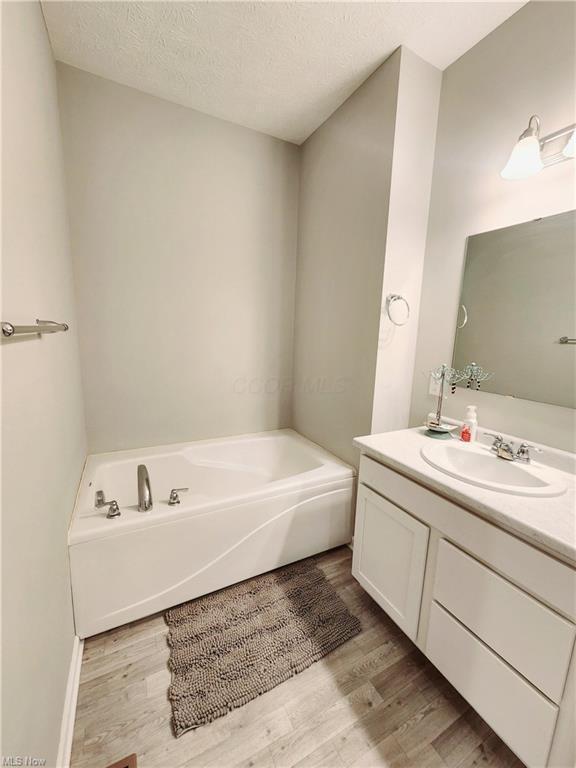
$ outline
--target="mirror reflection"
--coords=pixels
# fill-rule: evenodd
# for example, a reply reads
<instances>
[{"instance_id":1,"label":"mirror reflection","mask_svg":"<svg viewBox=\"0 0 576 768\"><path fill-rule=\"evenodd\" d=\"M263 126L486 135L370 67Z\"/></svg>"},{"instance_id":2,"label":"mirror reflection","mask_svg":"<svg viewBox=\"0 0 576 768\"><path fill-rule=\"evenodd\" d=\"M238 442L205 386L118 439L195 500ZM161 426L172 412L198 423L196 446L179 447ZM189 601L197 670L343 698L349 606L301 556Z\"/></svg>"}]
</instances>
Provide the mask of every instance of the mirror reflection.
<instances>
[{"instance_id":1,"label":"mirror reflection","mask_svg":"<svg viewBox=\"0 0 576 768\"><path fill-rule=\"evenodd\" d=\"M454 347L453 366L461 371L473 362L493 374L479 385L482 391L574 408L576 404L576 310L574 301L576 282L576 211L564 213L468 237L461 296ZM465 387L469 384L466 380L457 385Z\"/></svg>"}]
</instances>

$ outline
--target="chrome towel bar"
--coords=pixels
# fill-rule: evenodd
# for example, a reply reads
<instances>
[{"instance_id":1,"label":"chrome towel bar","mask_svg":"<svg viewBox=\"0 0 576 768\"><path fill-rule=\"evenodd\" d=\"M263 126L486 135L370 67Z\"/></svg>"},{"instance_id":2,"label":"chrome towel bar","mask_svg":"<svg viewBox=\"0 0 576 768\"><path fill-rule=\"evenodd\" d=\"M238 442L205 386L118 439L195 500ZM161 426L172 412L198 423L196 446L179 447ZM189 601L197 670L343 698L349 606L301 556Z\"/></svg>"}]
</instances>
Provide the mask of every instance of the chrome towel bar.
<instances>
[{"instance_id":1,"label":"chrome towel bar","mask_svg":"<svg viewBox=\"0 0 576 768\"><path fill-rule=\"evenodd\" d=\"M26 326L22 325L14 325L8 322L2 322L2 335L9 338L21 334L35 334L52 333L69 330L68 324L45 320L37 320L35 325Z\"/></svg>"},{"instance_id":2,"label":"chrome towel bar","mask_svg":"<svg viewBox=\"0 0 576 768\"><path fill-rule=\"evenodd\" d=\"M576 344L576 338L570 338L566 336L564 336L559 338L559 340L558 340L560 344Z\"/></svg>"}]
</instances>

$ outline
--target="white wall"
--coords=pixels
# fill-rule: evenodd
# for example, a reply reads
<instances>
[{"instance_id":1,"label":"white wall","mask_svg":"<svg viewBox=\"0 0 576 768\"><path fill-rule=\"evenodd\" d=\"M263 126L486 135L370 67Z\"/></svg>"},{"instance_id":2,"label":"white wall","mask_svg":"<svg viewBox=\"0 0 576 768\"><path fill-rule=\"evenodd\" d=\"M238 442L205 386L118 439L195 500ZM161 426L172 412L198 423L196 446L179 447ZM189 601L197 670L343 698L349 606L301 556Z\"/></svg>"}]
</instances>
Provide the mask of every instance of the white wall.
<instances>
[{"instance_id":1,"label":"white wall","mask_svg":"<svg viewBox=\"0 0 576 768\"><path fill-rule=\"evenodd\" d=\"M427 396L428 370L451 360L466 241L467 236L575 208L575 162L565 162L524 181L505 181L498 176L518 135L523 131L531 114L540 114L544 134L574 122L576 85L574 52L576 7L573 3L537 2L524 7L446 70L443 81L414 380L411 416L412 424L420 424L434 401ZM479 405L479 422L494 428L562 448L573 448L574 410L484 393L459 392L447 399L445 414L462 418L466 403L473 401Z\"/></svg>"},{"instance_id":2,"label":"white wall","mask_svg":"<svg viewBox=\"0 0 576 768\"><path fill-rule=\"evenodd\" d=\"M440 78L440 73L406 49L399 49L303 144L299 217L299 253L296 303L294 428L352 464L357 462L357 453L351 444L354 436L370 433L373 423L379 431L407 426L421 274L428 207ZM389 321L381 321L382 299L389 292L404 292L412 305L411 325L392 332Z\"/></svg>"},{"instance_id":3,"label":"white wall","mask_svg":"<svg viewBox=\"0 0 576 768\"><path fill-rule=\"evenodd\" d=\"M409 302L409 315L400 301L391 304L390 313L395 322L406 322L402 327L394 326L386 311L381 312L371 429L372 434L406 428L409 422L412 382L418 327L419 309L425 250L442 73L407 49L402 47L399 78L388 218L385 248L382 302L385 311L386 296L392 294L401 295Z\"/></svg>"},{"instance_id":4,"label":"white wall","mask_svg":"<svg viewBox=\"0 0 576 768\"><path fill-rule=\"evenodd\" d=\"M21 324L32 324L37 317L69 322L71 331L38 338L20 338L2 343L2 509L3 755L29 755L47 759L46 765L54 765L74 634L67 557L67 528L85 455L85 437L62 161L55 69L39 3L2 3L2 172L3 228L2 319Z\"/></svg>"},{"instance_id":5,"label":"white wall","mask_svg":"<svg viewBox=\"0 0 576 768\"><path fill-rule=\"evenodd\" d=\"M298 147L59 64L59 82L81 342L83 380L90 453L288 427L290 412L299 158Z\"/></svg>"}]
</instances>

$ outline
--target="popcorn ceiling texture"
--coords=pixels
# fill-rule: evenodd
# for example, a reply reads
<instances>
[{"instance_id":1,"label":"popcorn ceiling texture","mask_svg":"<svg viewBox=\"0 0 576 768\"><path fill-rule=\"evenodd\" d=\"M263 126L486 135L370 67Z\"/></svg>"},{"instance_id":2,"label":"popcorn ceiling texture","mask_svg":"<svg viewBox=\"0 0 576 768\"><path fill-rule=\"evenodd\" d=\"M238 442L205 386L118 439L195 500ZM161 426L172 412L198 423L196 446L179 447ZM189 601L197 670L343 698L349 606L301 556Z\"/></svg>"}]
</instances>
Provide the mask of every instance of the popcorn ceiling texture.
<instances>
[{"instance_id":1,"label":"popcorn ceiling texture","mask_svg":"<svg viewBox=\"0 0 576 768\"><path fill-rule=\"evenodd\" d=\"M307 138L397 47L403 44L437 68L444 69L516 11L525 2L432 3L246 2L43 2L43 9L55 57L64 63L185 106L299 144Z\"/></svg>"}]
</instances>

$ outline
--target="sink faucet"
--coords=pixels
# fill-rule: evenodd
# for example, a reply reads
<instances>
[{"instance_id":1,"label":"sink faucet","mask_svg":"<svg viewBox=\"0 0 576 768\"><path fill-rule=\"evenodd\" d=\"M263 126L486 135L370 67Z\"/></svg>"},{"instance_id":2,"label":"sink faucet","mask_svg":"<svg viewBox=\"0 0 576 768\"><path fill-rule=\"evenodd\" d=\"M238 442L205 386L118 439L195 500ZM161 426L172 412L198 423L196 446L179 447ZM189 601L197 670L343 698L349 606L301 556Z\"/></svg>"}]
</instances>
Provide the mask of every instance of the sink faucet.
<instances>
[{"instance_id":1,"label":"sink faucet","mask_svg":"<svg viewBox=\"0 0 576 768\"><path fill-rule=\"evenodd\" d=\"M137 470L138 486L138 507L139 511L144 512L152 509L153 503L150 481L149 474L146 466L142 464L139 465Z\"/></svg>"},{"instance_id":2,"label":"sink faucet","mask_svg":"<svg viewBox=\"0 0 576 768\"><path fill-rule=\"evenodd\" d=\"M505 442L502 435L497 435L490 433L485 433L485 436L494 438L494 441L491 447L491 451L495 453L500 458L510 461L514 461L515 457L513 442Z\"/></svg>"},{"instance_id":3,"label":"sink faucet","mask_svg":"<svg viewBox=\"0 0 576 768\"><path fill-rule=\"evenodd\" d=\"M491 433L484 433L484 437L492 437L494 440L491 449L498 457L508 461L519 461L523 463L530 463L530 449L542 454L542 450L525 442L521 444L515 453L513 441L505 442L502 436Z\"/></svg>"}]
</instances>

